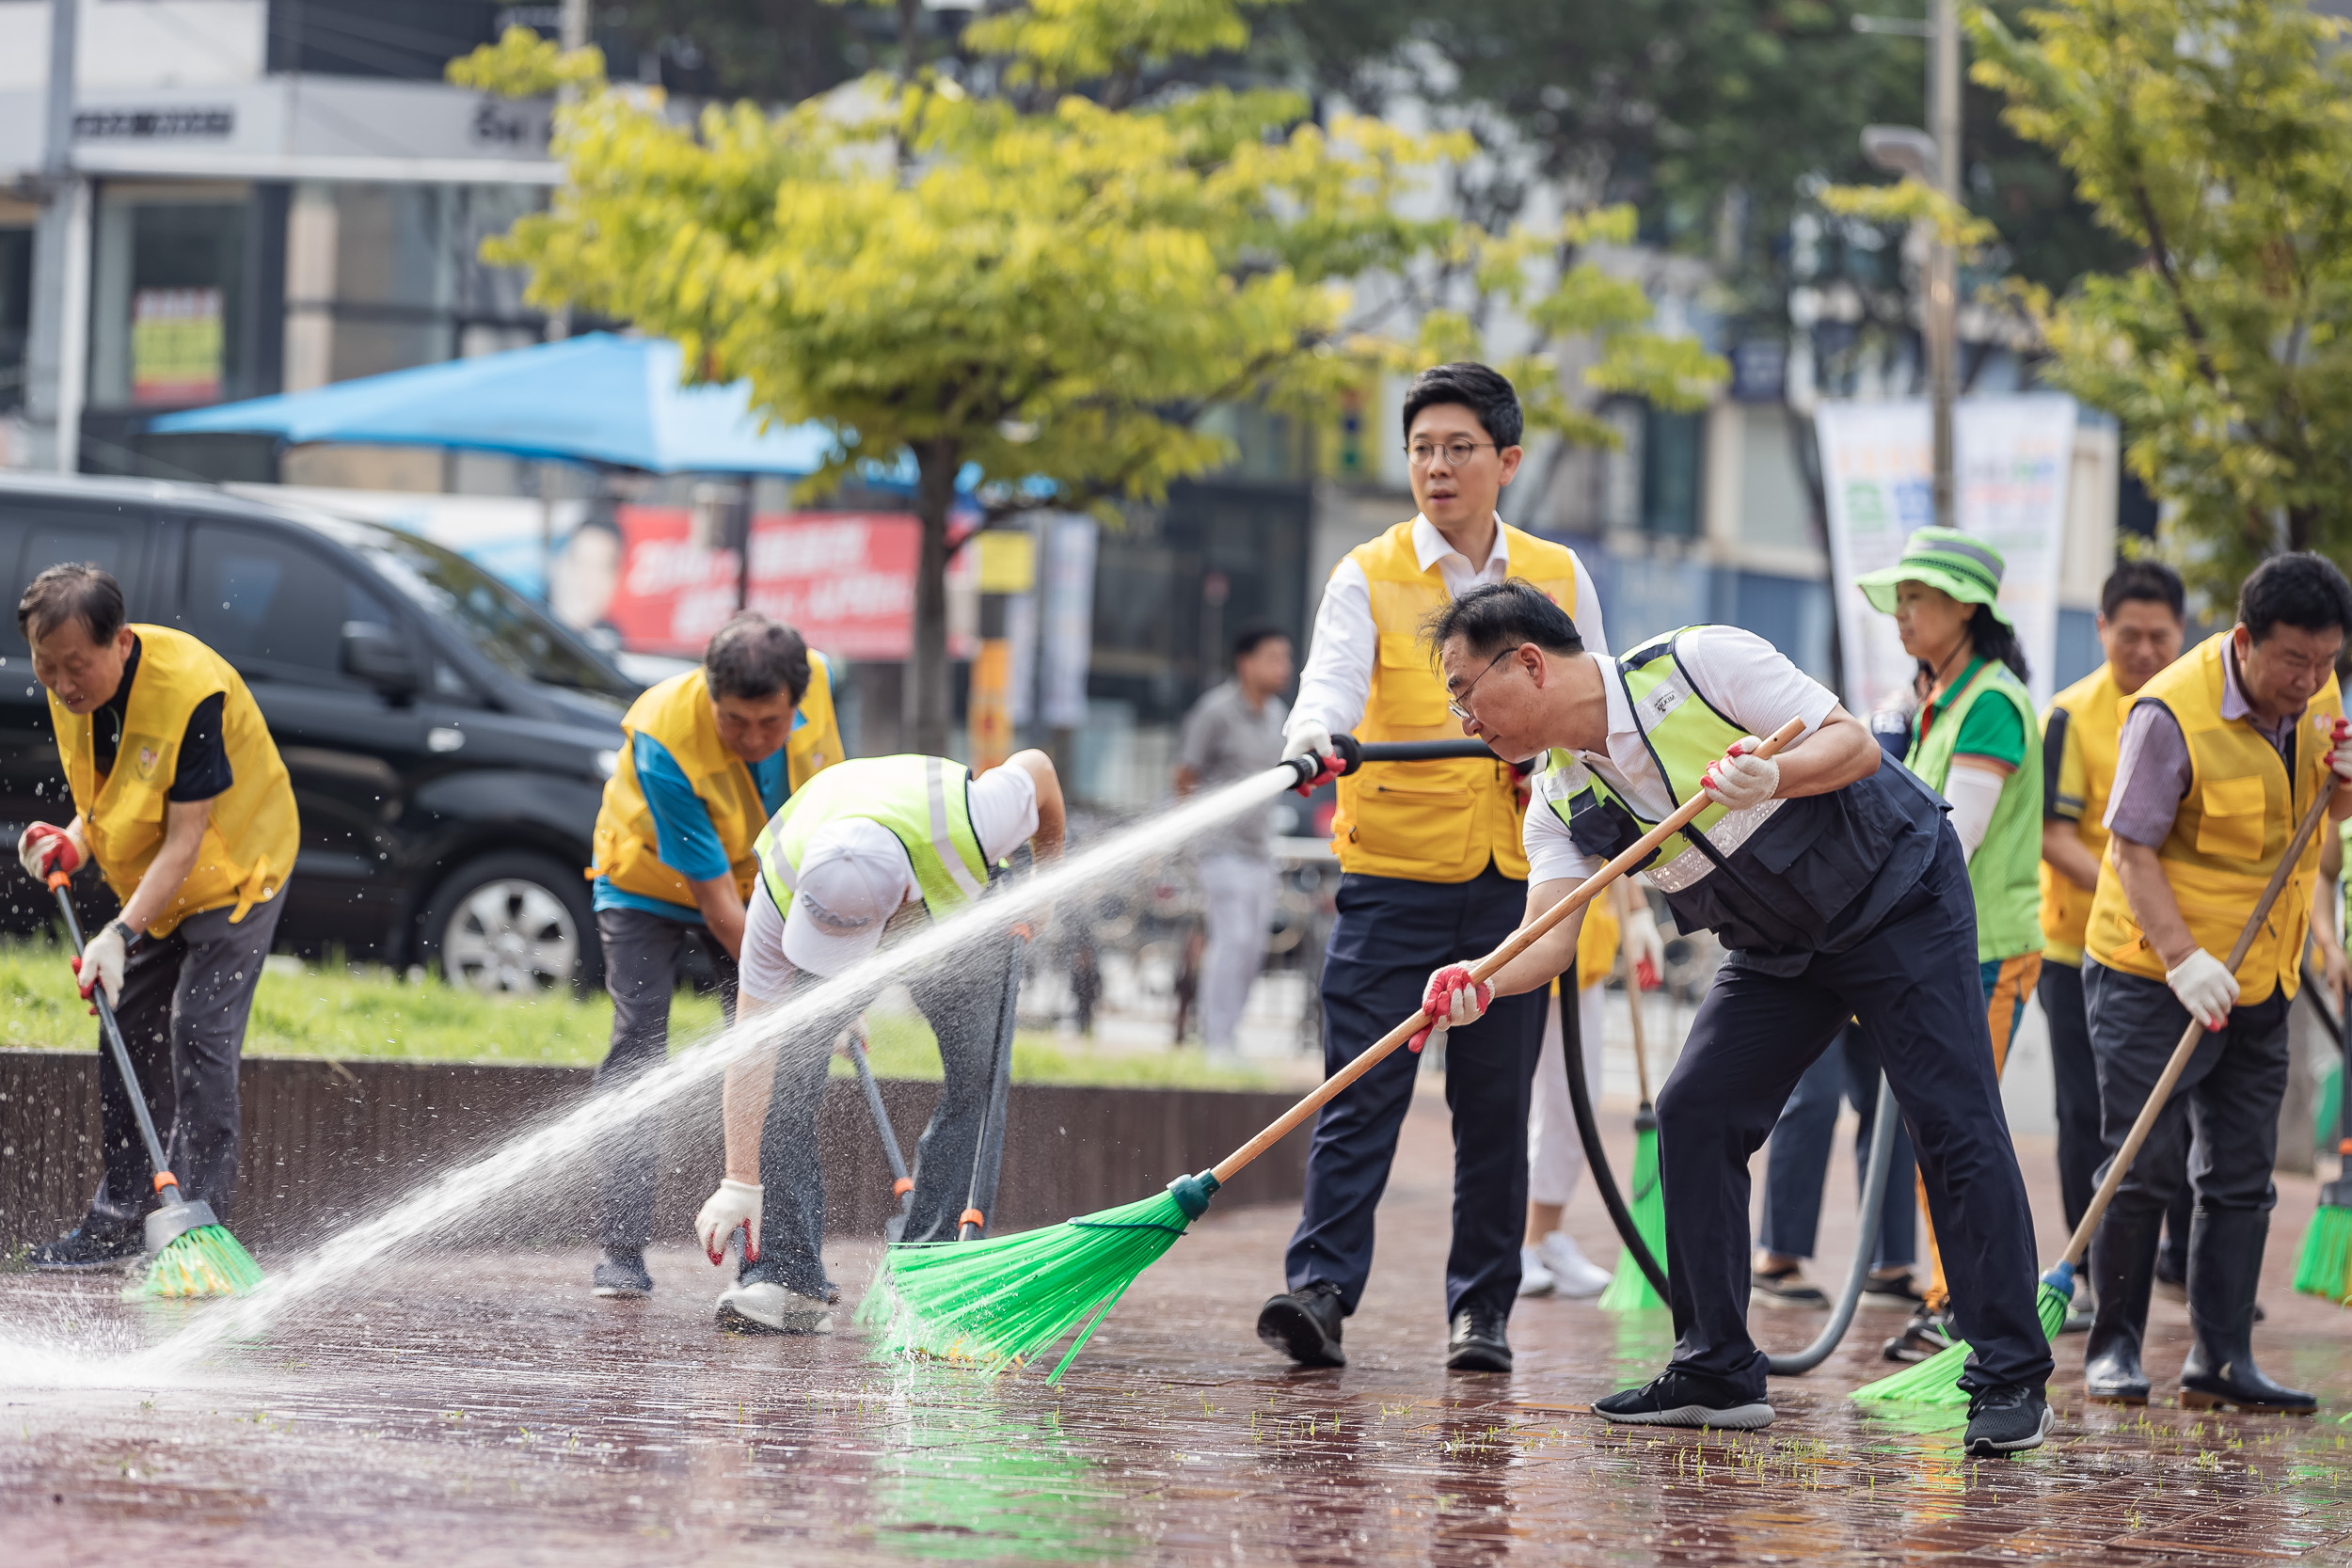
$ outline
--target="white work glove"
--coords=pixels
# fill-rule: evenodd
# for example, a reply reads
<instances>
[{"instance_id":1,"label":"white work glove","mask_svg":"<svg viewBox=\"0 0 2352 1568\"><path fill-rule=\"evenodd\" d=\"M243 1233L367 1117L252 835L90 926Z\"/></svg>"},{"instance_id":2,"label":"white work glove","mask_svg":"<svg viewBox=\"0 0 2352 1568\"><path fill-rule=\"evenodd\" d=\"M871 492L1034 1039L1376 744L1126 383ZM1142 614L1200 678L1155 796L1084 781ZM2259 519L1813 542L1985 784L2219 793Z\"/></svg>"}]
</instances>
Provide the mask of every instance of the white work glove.
<instances>
[{"instance_id":1,"label":"white work glove","mask_svg":"<svg viewBox=\"0 0 2352 1568\"><path fill-rule=\"evenodd\" d=\"M2233 973L2208 951L2201 947L2166 974L2167 983L2183 1005L2209 1031L2225 1028L2231 1009L2240 991L2239 982Z\"/></svg>"},{"instance_id":2,"label":"white work glove","mask_svg":"<svg viewBox=\"0 0 2352 1568\"><path fill-rule=\"evenodd\" d=\"M1703 791L1712 800L1730 810L1739 811L1758 807L1775 797L1779 787L1780 770L1777 761L1752 754L1763 744L1759 738L1751 735L1733 743L1724 757L1710 765L1702 779Z\"/></svg>"},{"instance_id":3,"label":"white work glove","mask_svg":"<svg viewBox=\"0 0 2352 1568\"><path fill-rule=\"evenodd\" d=\"M45 882L52 872L60 872L70 876L89 857L87 840L72 826L61 828L43 822L30 823L19 839L19 860L24 870L38 881Z\"/></svg>"},{"instance_id":4,"label":"white work glove","mask_svg":"<svg viewBox=\"0 0 2352 1568\"><path fill-rule=\"evenodd\" d=\"M125 927L119 921L111 921L85 944L82 955L72 961L79 992L84 1000L91 999L94 989L103 988L108 1006L117 1006L124 977L128 945Z\"/></svg>"},{"instance_id":5,"label":"white work glove","mask_svg":"<svg viewBox=\"0 0 2352 1568\"><path fill-rule=\"evenodd\" d=\"M1637 894L1623 924L1621 942L1629 963L1629 971L1638 990L1645 990L1661 987L1664 958L1662 938L1654 915L1645 900Z\"/></svg>"},{"instance_id":6,"label":"white work glove","mask_svg":"<svg viewBox=\"0 0 2352 1568\"><path fill-rule=\"evenodd\" d=\"M763 1195L762 1185L725 1179L699 1212L696 1222L696 1234L713 1265L723 1261L726 1242L739 1227L745 1235L744 1258L755 1262L759 1259Z\"/></svg>"},{"instance_id":7,"label":"white work glove","mask_svg":"<svg viewBox=\"0 0 2352 1568\"><path fill-rule=\"evenodd\" d=\"M1330 731L1324 723L1311 718L1294 717L1285 727L1281 762L1311 756L1320 765L1313 774L1304 777L1295 792L1305 798L1323 783L1337 776L1339 760Z\"/></svg>"},{"instance_id":8,"label":"white work glove","mask_svg":"<svg viewBox=\"0 0 2352 1568\"><path fill-rule=\"evenodd\" d=\"M2326 755L2326 763L2334 774L2339 784L2352 784L2352 745L2347 745L2347 740L2352 738L2352 721L2340 718L2333 721L2330 749Z\"/></svg>"},{"instance_id":9,"label":"white work glove","mask_svg":"<svg viewBox=\"0 0 2352 1568\"><path fill-rule=\"evenodd\" d=\"M1474 1023L1489 1006L1493 993L1489 985L1474 981L1467 965L1454 964L1432 973L1421 1008L1433 1022L1411 1037L1407 1049L1418 1054L1434 1035L1441 1035L1450 1029Z\"/></svg>"},{"instance_id":10,"label":"white work glove","mask_svg":"<svg viewBox=\"0 0 2352 1568\"><path fill-rule=\"evenodd\" d=\"M834 1043L834 1053L845 1057L852 1057L854 1053L865 1053L870 1050L870 1033L863 1012L837 1035Z\"/></svg>"}]
</instances>

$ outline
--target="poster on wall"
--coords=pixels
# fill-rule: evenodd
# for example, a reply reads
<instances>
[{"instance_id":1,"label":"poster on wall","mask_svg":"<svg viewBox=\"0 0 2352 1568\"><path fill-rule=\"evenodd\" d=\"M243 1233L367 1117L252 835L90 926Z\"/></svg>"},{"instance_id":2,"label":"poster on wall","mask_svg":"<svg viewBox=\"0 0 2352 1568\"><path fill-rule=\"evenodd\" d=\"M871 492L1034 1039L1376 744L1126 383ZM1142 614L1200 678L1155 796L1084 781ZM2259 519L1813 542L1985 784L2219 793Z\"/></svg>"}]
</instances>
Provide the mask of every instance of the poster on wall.
<instances>
[{"instance_id":1,"label":"poster on wall","mask_svg":"<svg viewBox=\"0 0 2352 1568\"><path fill-rule=\"evenodd\" d=\"M1865 715L1895 699L1907 687L1916 665L1902 650L1893 616L1873 610L1853 582L1858 576L1896 562L1912 530L1932 524L1932 438L1930 405L1923 400L1861 403L1824 400L1816 415L1827 513L1834 592L1842 652L1843 696L1850 710ZM2005 560L1999 606L2014 626L2030 670L2029 688L2038 705L2050 700L2057 648L2058 598L2077 404L2062 393L1961 399L1954 411L1956 526L1991 545Z\"/></svg>"},{"instance_id":2,"label":"poster on wall","mask_svg":"<svg viewBox=\"0 0 2352 1568\"><path fill-rule=\"evenodd\" d=\"M748 607L799 627L811 646L849 658L901 661L911 651L920 524L910 515L807 513L755 516L750 530ZM690 508L623 505L614 510L621 541L619 572L606 617L628 650L698 658L709 636L734 613L737 603L737 562L733 550L707 546L694 539Z\"/></svg>"},{"instance_id":3,"label":"poster on wall","mask_svg":"<svg viewBox=\"0 0 2352 1568\"><path fill-rule=\"evenodd\" d=\"M217 401L221 395L224 355L223 293L219 288L140 289L133 297L131 329L132 402L141 406L195 404Z\"/></svg>"}]
</instances>

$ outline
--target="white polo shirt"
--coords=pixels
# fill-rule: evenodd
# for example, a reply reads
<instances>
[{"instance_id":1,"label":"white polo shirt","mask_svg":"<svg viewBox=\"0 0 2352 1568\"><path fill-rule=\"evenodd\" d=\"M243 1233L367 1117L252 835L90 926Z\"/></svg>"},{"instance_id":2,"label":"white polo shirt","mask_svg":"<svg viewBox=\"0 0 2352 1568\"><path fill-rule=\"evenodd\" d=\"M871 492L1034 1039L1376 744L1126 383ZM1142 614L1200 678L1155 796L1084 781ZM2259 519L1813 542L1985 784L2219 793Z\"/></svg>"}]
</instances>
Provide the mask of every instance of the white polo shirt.
<instances>
[{"instance_id":1,"label":"white polo shirt","mask_svg":"<svg viewBox=\"0 0 2352 1568\"><path fill-rule=\"evenodd\" d=\"M1767 641L1740 627L1708 625L1683 633L1677 651L1695 688L1719 712L1755 736L1770 735L1793 716L1804 720L1804 735L1812 735L1838 705L1836 694L1805 674ZM1670 815L1680 802L1675 800L1636 723L1614 657L1597 657L1606 698L1608 731L1603 750L1573 754L1643 817L1653 822ZM1605 863L1577 848L1566 825L1544 801L1573 794L1580 782L1549 768L1535 777L1536 795L1524 819L1523 839L1532 885L1553 879L1583 880ZM1744 840L1781 802L1770 801L1747 811L1728 814L1707 834L1710 843L1726 851Z\"/></svg>"}]
</instances>

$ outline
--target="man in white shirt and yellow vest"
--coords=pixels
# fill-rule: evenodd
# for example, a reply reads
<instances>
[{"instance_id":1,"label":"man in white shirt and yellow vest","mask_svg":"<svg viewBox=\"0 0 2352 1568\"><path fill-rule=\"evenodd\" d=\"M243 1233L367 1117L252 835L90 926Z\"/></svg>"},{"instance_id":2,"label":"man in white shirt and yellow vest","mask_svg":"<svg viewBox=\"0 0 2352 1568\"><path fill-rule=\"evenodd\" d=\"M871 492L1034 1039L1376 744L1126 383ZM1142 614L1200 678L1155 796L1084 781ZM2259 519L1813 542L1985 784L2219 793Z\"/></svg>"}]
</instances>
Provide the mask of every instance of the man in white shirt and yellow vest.
<instances>
[{"instance_id":1,"label":"man in white shirt and yellow vest","mask_svg":"<svg viewBox=\"0 0 2352 1568\"><path fill-rule=\"evenodd\" d=\"M1285 756L1331 756L1333 734L1351 730L1366 742L1461 738L1444 685L1422 633L1424 622L1462 592L1509 578L1528 581L1571 613L1592 647L1604 646L1597 595L1572 550L1502 524L1495 504L1521 461L1522 411L1509 381L1484 364L1446 364L1422 372L1406 391L1402 423L1418 515L1349 553L1327 583L1286 736ZM1527 866L1520 842L1525 781L1501 759L1377 764L1341 780L1332 838L1343 872L1322 983L1327 1070L1336 1070L1417 1009L1432 964L1481 957L1511 932L1524 900ZM1479 1024L1452 1032L1445 1080L1456 1147L1453 1240L1446 1271L1447 1366L1459 1370L1509 1370L1507 1320L1521 1279L1520 1231L1528 1196L1527 1128L1531 1080L1541 1050L1544 997L1533 994L1498 1003ZM1309 1154L1304 1212L1285 1259L1286 1291L1263 1304L1258 1337L1306 1366L1344 1366L1341 1323L1355 1310L1371 1271L1375 1220L1420 1059L1401 1051L1377 1066L1320 1113Z\"/></svg>"},{"instance_id":2,"label":"man in white shirt and yellow vest","mask_svg":"<svg viewBox=\"0 0 2352 1568\"><path fill-rule=\"evenodd\" d=\"M164 626L128 624L120 586L96 564L58 564L40 573L20 599L17 622L31 649L35 678L47 689L56 738L76 814L65 827L36 821L20 837L20 863L38 879L93 862L122 903L120 913L90 937L76 968L82 996L102 989L116 1015L140 1084L125 1085L103 1042L99 1053L103 1177L84 1221L67 1236L33 1250L32 1266L59 1272L108 1268L138 1256L153 1185L129 1094L144 1094L182 1195L228 1222L234 1208L239 1131L238 1065L253 996L278 919L280 892L295 860L300 830L289 777L254 699L233 667L193 636Z\"/></svg>"},{"instance_id":3,"label":"man in white shirt and yellow vest","mask_svg":"<svg viewBox=\"0 0 2352 1568\"><path fill-rule=\"evenodd\" d=\"M758 871L754 841L770 816L817 773L842 758L826 664L790 626L744 610L711 636L701 665L642 692L622 721L626 738L596 821L594 905L614 1010L612 1041L596 1080L600 1088L625 1083L665 1058L671 1001L690 942L701 946L718 978L723 1011L731 1022L747 907ZM602 1255L591 1285L601 1298L641 1298L652 1289L642 1253L651 1237L658 1152L659 1118L647 1117L605 1146L597 1205Z\"/></svg>"},{"instance_id":4,"label":"man in white shirt and yellow vest","mask_svg":"<svg viewBox=\"0 0 2352 1568\"><path fill-rule=\"evenodd\" d=\"M2083 981L2107 1150L2119 1149L2193 1016L2205 1032L2100 1223L2089 1255L2097 1301L2086 1351L2085 1393L2097 1402L2146 1404L2152 1388L2140 1356L2161 1221L2185 1173L2195 1195L2186 1283L2194 1341L2179 1377L2184 1406L2310 1413L2313 1395L2271 1382L2255 1364L2249 1341L2271 1210L2280 1106L2289 1079L2288 1009L2297 987L2321 851L2320 834L2306 844L2242 961L2231 967L2230 954L2316 791L2328 791L2331 818L2352 817L2352 759L2334 668L2352 625L2352 586L2324 556L2302 552L2267 559L2242 584L2235 624L2154 675L2128 702L2105 822L2109 834L2083 942Z\"/></svg>"}]
</instances>

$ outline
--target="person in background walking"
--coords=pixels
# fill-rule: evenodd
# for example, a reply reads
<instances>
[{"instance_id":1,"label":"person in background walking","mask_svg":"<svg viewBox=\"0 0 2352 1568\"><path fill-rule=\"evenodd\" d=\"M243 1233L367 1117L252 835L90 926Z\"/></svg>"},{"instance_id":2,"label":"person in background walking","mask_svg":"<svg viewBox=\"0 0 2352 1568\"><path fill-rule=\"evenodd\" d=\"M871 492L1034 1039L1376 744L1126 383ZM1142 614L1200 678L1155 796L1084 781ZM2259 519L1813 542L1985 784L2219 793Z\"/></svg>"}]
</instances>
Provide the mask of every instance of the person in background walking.
<instances>
[{"instance_id":1,"label":"person in background walking","mask_svg":"<svg viewBox=\"0 0 2352 1568\"><path fill-rule=\"evenodd\" d=\"M1906 767L1948 800L1975 901L1978 955L1996 1079L2039 973L2042 937L2037 914L2042 777L2041 732L2026 685L2026 664L2010 624L1995 606L2005 562L1989 546L1961 531L1931 528L1915 531L1897 564L1862 577L1858 583L1874 607L1896 617L1904 650L1919 662ZM1904 1330L1884 1346L1888 1359L1915 1362L1950 1344L1945 1265L1931 1222L1928 1236L1933 1272L1924 1299Z\"/></svg>"},{"instance_id":2,"label":"person in background walking","mask_svg":"<svg viewBox=\"0 0 2352 1568\"><path fill-rule=\"evenodd\" d=\"M1259 974L1274 912L1279 875L1272 848L1271 804L1233 819L1195 860L1204 896L1206 936L1199 984L1203 1042L1210 1055L1232 1055L1248 995ZM1232 646L1232 678L1204 692L1184 720L1174 783L1179 798L1273 768L1281 758L1287 706L1279 699L1295 673L1290 639L1277 627L1260 625L1242 631Z\"/></svg>"},{"instance_id":3,"label":"person in background walking","mask_svg":"<svg viewBox=\"0 0 2352 1568\"><path fill-rule=\"evenodd\" d=\"M754 842L767 819L818 771L843 759L826 665L793 628L744 610L712 635L699 667L658 683L640 695L623 720L625 737L614 774L607 783L595 830L594 906L614 1011L612 1043L595 1080L600 1091L625 1084L666 1057L671 1003L690 942L702 948L718 978L722 1010L731 1022L746 906L758 872ZM601 1298L641 1298L652 1290L642 1251L651 1239L659 1133L659 1118L648 1116L610 1140L603 1151L596 1205L603 1257L593 1272L592 1289Z\"/></svg>"},{"instance_id":4,"label":"person in background walking","mask_svg":"<svg viewBox=\"0 0 2352 1568\"><path fill-rule=\"evenodd\" d=\"M69 1235L32 1249L30 1266L52 1271L103 1269L139 1256L153 1184L129 1094L141 1093L165 1138L167 1158L185 1199L205 1202L225 1225L234 1212L240 1125L239 1062L251 1004L281 913L280 895L299 847L299 820L288 773L251 692L231 665L194 637L164 626L128 624L120 586L96 564L56 564L40 573L20 599L16 620L30 646L34 678L46 688L56 740L76 814L64 828L35 821L20 836L20 863L38 880L92 861L122 903L119 914L89 937L75 971L81 995L103 989L140 1082L125 1085L102 1037L99 1052L103 1177L85 1217Z\"/></svg>"}]
</instances>

